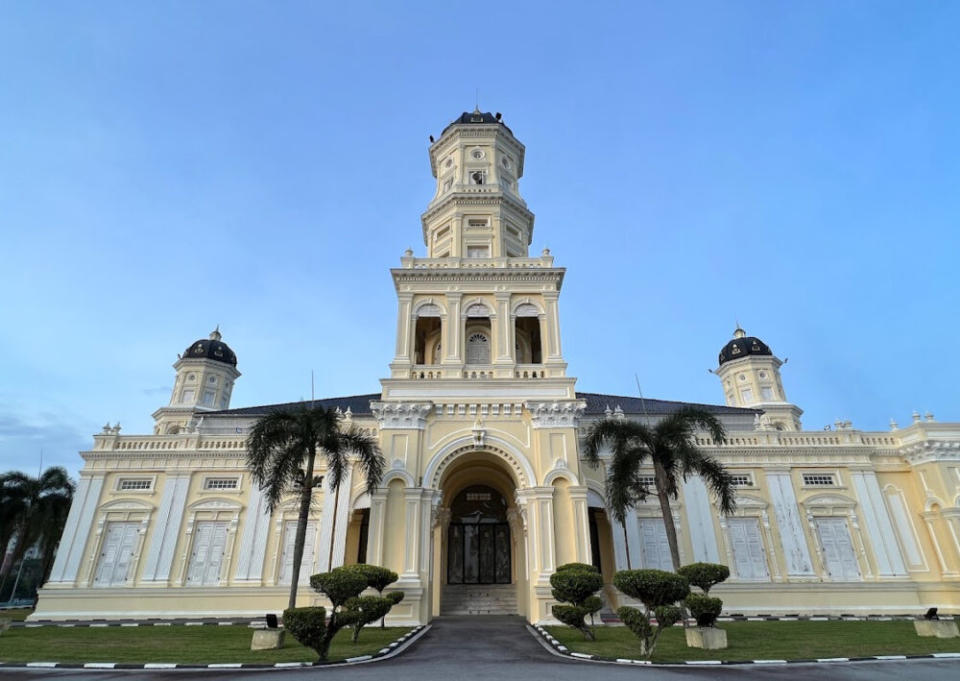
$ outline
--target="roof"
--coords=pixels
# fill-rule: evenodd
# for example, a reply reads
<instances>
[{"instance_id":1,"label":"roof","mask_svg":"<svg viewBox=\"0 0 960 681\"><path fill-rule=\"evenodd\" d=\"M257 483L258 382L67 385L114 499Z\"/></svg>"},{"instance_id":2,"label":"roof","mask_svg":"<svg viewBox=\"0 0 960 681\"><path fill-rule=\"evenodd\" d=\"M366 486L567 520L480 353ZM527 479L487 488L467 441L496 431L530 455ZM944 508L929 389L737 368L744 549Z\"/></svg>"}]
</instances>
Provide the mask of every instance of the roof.
<instances>
[{"instance_id":1,"label":"roof","mask_svg":"<svg viewBox=\"0 0 960 681\"><path fill-rule=\"evenodd\" d=\"M585 415L603 415L607 407L615 409L619 406L625 414L646 415L663 415L672 413L683 407L691 406L701 408L715 414L740 415L750 415L761 413L761 410L725 406L623 396L595 393L577 392L577 397L587 402ZM348 408L355 415L371 415L370 402L381 400L381 393L374 393L340 397L317 399L312 402L327 409L334 409L338 407L345 412ZM238 408L203 413L205 417L216 416L259 416L279 410L299 408L308 405L308 401L298 401L285 403Z\"/></svg>"},{"instance_id":2,"label":"roof","mask_svg":"<svg viewBox=\"0 0 960 681\"><path fill-rule=\"evenodd\" d=\"M697 407L714 414L741 415L751 415L761 413L761 410L717 405L624 396L594 393L577 392L577 397L585 400L587 404L585 415L597 415L604 414L607 408L616 409L618 405L625 414L644 415L664 415L672 413L684 407Z\"/></svg>"},{"instance_id":3,"label":"roof","mask_svg":"<svg viewBox=\"0 0 960 681\"><path fill-rule=\"evenodd\" d=\"M488 112L484 113L477 110L471 112L464 112L457 118L452 121L449 125L445 127L441 135L445 134L453 125L486 124L498 124L503 126L506 130L512 134L512 131L495 115Z\"/></svg>"},{"instance_id":4,"label":"roof","mask_svg":"<svg viewBox=\"0 0 960 681\"><path fill-rule=\"evenodd\" d=\"M370 402L380 400L381 393L368 394L340 397L316 399L312 401L315 406L320 406L326 409L334 409L338 407L345 412L349 408L352 413L356 415L371 414ZM259 416L277 411L300 408L309 405L310 401L300 400L300 401L284 403L246 407L208 412L203 413L204 417L215 416Z\"/></svg>"}]
</instances>

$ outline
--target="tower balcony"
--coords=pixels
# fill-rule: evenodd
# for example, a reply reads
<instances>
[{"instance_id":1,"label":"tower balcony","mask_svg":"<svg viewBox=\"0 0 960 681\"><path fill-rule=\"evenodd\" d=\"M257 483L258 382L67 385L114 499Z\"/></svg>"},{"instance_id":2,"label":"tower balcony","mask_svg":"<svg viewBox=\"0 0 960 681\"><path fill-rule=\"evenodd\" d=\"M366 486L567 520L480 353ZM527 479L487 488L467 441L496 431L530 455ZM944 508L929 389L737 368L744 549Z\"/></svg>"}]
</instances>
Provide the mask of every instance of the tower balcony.
<instances>
[{"instance_id":1,"label":"tower balcony","mask_svg":"<svg viewBox=\"0 0 960 681\"><path fill-rule=\"evenodd\" d=\"M548 269L553 268L554 259L550 254L539 257L509 257L475 258L457 257L435 258L416 258L408 255L401 259L403 269L436 269L440 270L475 269L506 269L510 268L521 269Z\"/></svg>"},{"instance_id":2,"label":"tower balcony","mask_svg":"<svg viewBox=\"0 0 960 681\"><path fill-rule=\"evenodd\" d=\"M471 364L449 365L432 364L428 365L409 365L405 367L394 367L393 378L408 378L412 380L487 380L496 379L519 380L535 380L565 377L566 363L537 364L493 364L475 365Z\"/></svg>"}]
</instances>

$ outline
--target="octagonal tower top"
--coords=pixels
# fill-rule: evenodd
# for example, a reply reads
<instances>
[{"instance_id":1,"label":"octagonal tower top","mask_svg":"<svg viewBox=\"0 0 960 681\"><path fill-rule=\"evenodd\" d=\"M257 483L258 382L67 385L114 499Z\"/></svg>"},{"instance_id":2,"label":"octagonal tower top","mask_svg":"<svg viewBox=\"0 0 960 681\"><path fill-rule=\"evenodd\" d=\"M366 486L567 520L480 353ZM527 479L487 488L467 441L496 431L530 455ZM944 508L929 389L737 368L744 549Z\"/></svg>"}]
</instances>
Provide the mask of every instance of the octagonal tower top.
<instances>
[{"instance_id":1,"label":"octagonal tower top","mask_svg":"<svg viewBox=\"0 0 960 681\"><path fill-rule=\"evenodd\" d=\"M435 194L422 218L423 236L428 258L482 258L527 257L532 237L534 216L519 193L518 183L523 171L525 149L502 120L501 114L477 111L465 112L446 127L439 138L432 142L429 150L432 174L437 181Z\"/></svg>"}]
</instances>

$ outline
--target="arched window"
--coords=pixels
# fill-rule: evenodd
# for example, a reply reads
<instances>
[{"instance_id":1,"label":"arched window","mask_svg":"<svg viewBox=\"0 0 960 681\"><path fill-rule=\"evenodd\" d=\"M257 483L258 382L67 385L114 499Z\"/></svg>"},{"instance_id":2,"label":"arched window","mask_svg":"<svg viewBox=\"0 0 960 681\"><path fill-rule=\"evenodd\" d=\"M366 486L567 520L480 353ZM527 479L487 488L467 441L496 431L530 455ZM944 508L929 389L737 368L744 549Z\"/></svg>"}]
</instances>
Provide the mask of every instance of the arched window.
<instances>
[{"instance_id":1,"label":"arched window","mask_svg":"<svg viewBox=\"0 0 960 681\"><path fill-rule=\"evenodd\" d=\"M486 335L482 333L473 333L467 338L466 353L466 364L490 364L490 352L489 341Z\"/></svg>"}]
</instances>

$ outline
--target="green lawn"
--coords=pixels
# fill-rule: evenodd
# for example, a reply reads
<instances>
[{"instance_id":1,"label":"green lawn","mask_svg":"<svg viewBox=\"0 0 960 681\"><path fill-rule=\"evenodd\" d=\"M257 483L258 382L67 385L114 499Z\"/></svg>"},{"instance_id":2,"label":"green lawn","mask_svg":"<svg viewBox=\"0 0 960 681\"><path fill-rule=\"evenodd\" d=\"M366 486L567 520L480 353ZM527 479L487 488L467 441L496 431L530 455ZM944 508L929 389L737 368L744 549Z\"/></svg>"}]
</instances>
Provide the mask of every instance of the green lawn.
<instances>
[{"instance_id":1,"label":"green lawn","mask_svg":"<svg viewBox=\"0 0 960 681\"><path fill-rule=\"evenodd\" d=\"M0 619L9 619L15 621L22 621L34 611L30 608L15 608L13 609L8 609L0 610Z\"/></svg>"},{"instance_id":2,"label":"green lawn","mask_svg":"<svg viewBox=\"0 0 960 681\"><path fill-rule=\"evenodd\" d=\"M287 634L284 649L252 652L249 648L254 630L244 626L177 626L67 628L52 626L10 629L0 636L0 662L48 661L52 662L197 663L245 662L249 663L304 662L317 660L315 652L300 645ZM408 628L370 626L363 629L358 644L350 643L350 630L341 630L332 643L329 659L334 660L374 653L408 632Z\"/></svg>"},{"instance_id":3,"label":"green lawn","mask_svg":"<svg viewBox=\"0 0 960 681\"><path fill-rule=\"evenodd\" d=\"M803 659L837 657L854 657L878 655L923 654L942 652L960 652L960 639L941 639L916 636L912 621L873 622L730 622L719 625L727 631L729 648L722 650L705 650L686 647L683 628L673 627L661 636L652 661L657 662L677 662L685 660ZM586 641L580 633L568 627L554 626L546 629L572 651L598 655L607 658L625 658L640 659L639 640L625 627L595 627L597 641Z\"/></svg>"}]
</instances>

